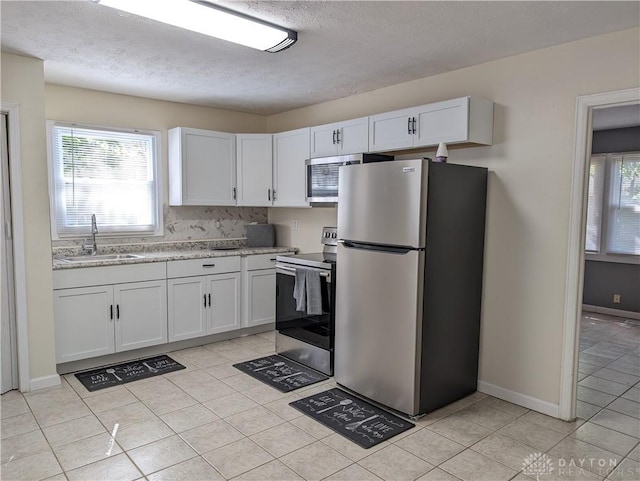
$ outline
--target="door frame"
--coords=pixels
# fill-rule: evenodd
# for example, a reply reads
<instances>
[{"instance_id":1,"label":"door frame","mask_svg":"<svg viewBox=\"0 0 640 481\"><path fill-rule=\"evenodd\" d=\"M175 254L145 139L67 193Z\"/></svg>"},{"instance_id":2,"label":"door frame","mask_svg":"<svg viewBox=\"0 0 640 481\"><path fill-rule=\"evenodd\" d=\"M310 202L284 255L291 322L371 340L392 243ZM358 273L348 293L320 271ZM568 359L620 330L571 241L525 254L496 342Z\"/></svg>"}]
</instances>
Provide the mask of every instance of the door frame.
<instances>
[{"instance_id":1,"label":"door frame","mask_svg":"<svg viewBox=\"0 0 640 481\"><path fill-rule=\"evenodd\" d=\"M591 149L592 129L592 110L599 108L640 102L640 87L577 97L576 106L575 138L569 220L568 253L566 270L561 379L559 407L559 418L572 421L576 417L578 354L581 310L583 293L585 256L583 247L585 242L587 209L588 169Z\"/></svg>"},{"instance_id":2,"label":"door frame","mask_svg":"<svg viewBox=\"0 0 640 481\"><path fill-rule=\"evenodd\" d=\"M16 331L18 374L18 386L20 391L25 392L30 390L31 381L30 376L28 331L26 267L25 258L25 243L23 219L22 177L20 155L20 130L19 105L14 103L0 102L0 110L7 115L7 128L9 163L9 174L11 186L11 202L13 243Z\"/></svg>"}]
</instances>

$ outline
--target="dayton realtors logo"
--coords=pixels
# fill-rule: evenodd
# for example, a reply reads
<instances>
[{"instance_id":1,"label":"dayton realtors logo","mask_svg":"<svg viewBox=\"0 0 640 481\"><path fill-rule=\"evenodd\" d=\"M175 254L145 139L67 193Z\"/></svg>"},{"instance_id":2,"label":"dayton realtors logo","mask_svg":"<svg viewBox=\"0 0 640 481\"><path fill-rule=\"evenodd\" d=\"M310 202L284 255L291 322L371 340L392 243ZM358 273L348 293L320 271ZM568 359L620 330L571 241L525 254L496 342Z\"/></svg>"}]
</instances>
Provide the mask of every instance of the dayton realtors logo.
<instances>
[{"instance_id":1,"label":"dayton realtors logo","mask_svg":"<svg viewBox=\"0 0 640 481\"><path fill-rule=\"evenodd\" d=\"M553 473L554 469L552 459L545 454L537 453L532 453L523 460L523 474L535 477L536 481L540 481L540 476L549 475Z\"/></svg>"},{"instance_id":2,"label":"dayton realtors logo","mask_svg":"<svg viewBox=\"0 0 640 481\"><path fill-rule=\"evenodd\" d=\"M532 453L523 460L523 474L533 477L538 481L544 481L544 476L550 475L555 472L558 477L568 477L583 476L597 474L604 476L610 475L618 466L618 460L615 458L608 459L600 458L560 458L556 459L558 465L554 467L554 459L546 454L536 453ZM618 469L614 475L620 476L624 474Z\"/></svg>"}]
</instances>

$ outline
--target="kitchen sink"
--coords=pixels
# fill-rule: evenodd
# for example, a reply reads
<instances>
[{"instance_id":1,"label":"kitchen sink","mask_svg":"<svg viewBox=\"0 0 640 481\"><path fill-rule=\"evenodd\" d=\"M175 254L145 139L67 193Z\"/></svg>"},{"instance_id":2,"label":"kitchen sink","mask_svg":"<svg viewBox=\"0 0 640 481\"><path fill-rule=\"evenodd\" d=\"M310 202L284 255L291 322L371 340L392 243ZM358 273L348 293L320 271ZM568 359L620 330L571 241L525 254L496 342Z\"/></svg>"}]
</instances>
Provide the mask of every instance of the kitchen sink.
<instances>
[{"instance_id":1,"label":"kitchen sink","mask_svg":"<svg viewBox=\"0 0 640 481\"><path fill-rule=\"evenodd\" d=\"M87 255L68 257L60 259L60 261L73 263L74 262L92 262L111 261L134 259L142 258L145 256L133 254L99 254L97 255Z\"/></svg>"}]
</instances>

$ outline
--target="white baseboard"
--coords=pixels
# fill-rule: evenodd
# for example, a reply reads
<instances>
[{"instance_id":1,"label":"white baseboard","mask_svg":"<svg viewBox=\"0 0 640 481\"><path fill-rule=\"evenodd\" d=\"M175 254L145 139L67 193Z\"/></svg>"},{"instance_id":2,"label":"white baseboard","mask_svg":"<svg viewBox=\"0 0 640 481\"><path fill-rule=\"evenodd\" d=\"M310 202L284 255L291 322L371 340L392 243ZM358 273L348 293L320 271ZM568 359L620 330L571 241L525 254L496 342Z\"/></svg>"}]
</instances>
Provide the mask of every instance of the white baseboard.
<instances>
[{"instance_id":1,"label":"white baseboard","mask_svg":"<svg viewBox=\"0 0 640 481\"><path fill-rule=\"evenodd\" d=\"M501 399L527 408L556 418L559 418L559 405L550 403L536 398L513 391L482 381L478 381L478 391Z\"/></svg>"},{"instance_id":2,"label":"white baseboard","mask_svg":"<svg viewBox=\"0 0 640 481\"><path fill-rule=\"evenodd\" d=\"M583 304L582 307L583 311L592 312L610 315L632 319L640 320L640 312L629 311L597 306Z\"/></svg>"},{"instance_id":3,"label":"white baseboard","mask_svg":"<svg viewBox=\"0 0 640 481\"><path fill-rule=\"evenodd\" d=\"M30 390L32 391L45 388L50 387L56 386L61 384L61 377L57 374L47 376L31 379L30 384Z\"/></svg>"}]
</instances>

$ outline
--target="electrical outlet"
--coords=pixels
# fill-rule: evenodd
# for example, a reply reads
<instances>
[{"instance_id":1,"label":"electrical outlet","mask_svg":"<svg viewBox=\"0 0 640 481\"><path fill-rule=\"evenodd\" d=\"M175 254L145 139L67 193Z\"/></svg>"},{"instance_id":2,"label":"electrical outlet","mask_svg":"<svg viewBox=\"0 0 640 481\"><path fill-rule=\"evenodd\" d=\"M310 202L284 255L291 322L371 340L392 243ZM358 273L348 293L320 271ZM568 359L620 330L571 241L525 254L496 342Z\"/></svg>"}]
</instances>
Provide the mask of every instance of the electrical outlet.
<instances>
[{"instance_id":1,"label":"electrical outlet","mask_svg":"<svg viewBox=\"0 0 640 481\"><path fill-rule=\"evenodd\" d=\"M297 220L293 220L292 223L292 230L294 231L298 231L299 227L299 221Z\"/></svg>"},{"instance_id":2,"label":"electrical outlet","mask_svg":"<svg viewBox=\"0 0 640 481\"><path fill-rule=\"evenodd\" d=\"M615 303L617 304L621 303L621 295L617 294L614 294L613 299L613 303Z\"/></svg>"}]
</instances>

